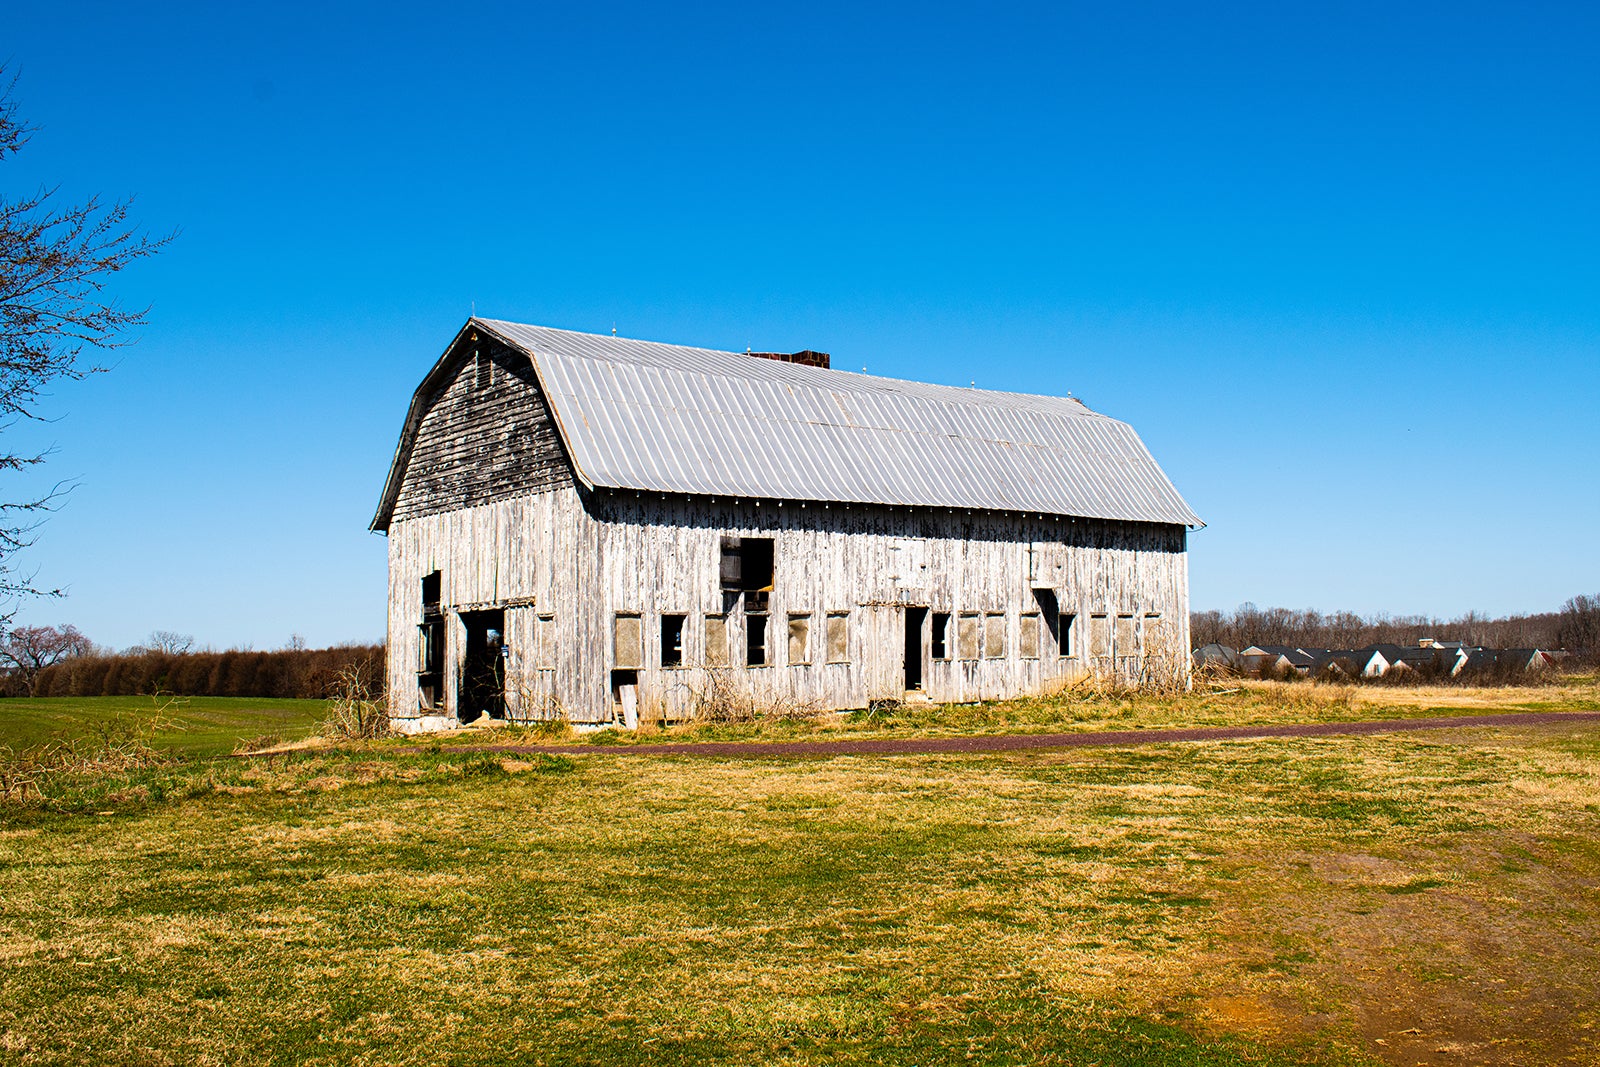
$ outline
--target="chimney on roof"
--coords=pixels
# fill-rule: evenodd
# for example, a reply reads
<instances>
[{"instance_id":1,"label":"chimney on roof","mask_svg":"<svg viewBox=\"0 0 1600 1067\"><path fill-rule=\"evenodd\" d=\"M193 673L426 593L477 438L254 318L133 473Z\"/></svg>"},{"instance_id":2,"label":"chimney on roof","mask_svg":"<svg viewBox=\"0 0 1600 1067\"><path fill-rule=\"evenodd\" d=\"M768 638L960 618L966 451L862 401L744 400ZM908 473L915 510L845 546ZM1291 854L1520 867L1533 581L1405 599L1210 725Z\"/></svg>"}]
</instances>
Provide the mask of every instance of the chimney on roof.
<instances>
[{"instance_id":1,"label":"chimney on roof","mask_svg":"<svg viewBox=\"0 0 1600 1067\"><path fill-rule=\"evenodd\" d=\"M828 353L809 350L804 350L794 353L787 353L759 352L747 351L747 355L756 358L768 359L824 369L830 369L830 357Z\"/></svg>"}]
</instances>

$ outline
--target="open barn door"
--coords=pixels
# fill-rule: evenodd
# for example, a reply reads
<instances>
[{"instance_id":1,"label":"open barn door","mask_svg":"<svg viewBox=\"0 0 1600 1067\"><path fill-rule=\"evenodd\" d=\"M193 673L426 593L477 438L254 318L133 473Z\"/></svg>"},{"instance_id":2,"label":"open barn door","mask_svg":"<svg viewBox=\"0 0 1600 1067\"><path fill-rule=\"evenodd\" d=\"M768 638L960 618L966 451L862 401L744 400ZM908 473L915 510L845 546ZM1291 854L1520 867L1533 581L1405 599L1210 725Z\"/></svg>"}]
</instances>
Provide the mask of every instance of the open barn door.
<instances>
[{"instance_id":1,"label":"open barn door","mask_svg":"<svg viewBox=\"0 0 1600 1067\"><path fill-rule=\"evenodd\" d=\"M486 714L495 719L505 718L505 614L503 610L462 612L460 617L465 629L465 650L458 701L458 719L464 723L473 721Z\"/></svg>"}]
</instances>

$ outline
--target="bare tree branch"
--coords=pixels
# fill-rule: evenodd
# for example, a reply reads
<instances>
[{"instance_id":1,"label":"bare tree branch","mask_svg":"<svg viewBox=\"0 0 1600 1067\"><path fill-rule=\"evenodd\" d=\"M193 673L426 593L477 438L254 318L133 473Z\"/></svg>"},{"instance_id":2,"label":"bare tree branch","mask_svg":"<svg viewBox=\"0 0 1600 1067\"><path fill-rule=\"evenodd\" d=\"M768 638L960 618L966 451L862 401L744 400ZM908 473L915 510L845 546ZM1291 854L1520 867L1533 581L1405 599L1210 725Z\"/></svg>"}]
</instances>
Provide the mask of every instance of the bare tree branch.
<instances>
[{"instance_id":1,"label":"bare tree branch","mask_svg":"<svg viewBox=\"0 0 1600 1067\"><path fill-rule=\"evenodd\" d=\"M61 205L52 186L14 199L0 192L0 421L0 430L9 429L17 420L44 421L36 408L52 382L79 380L104 368L85 360L86 350L108 351L132 343L135 329L145 323L148 308L128 309L105 292L113 274L156 253L177 236L150 237L129 221L131 199L105 203L96 195L77 205ZM40 589L14 571L12 555L33 543L39 513L49 512L70 487L60 484L42 497L0 502L0 603L31 595L60 595L60 591ZM20 120L14 79L0 65L0 162L11 158L27 143L34 129ZM0 446L0 474L24 470L44 462L50 452L22 452ZM0 628L8 622L12 613L0 614Z\"/></svg>"}]
</instances>

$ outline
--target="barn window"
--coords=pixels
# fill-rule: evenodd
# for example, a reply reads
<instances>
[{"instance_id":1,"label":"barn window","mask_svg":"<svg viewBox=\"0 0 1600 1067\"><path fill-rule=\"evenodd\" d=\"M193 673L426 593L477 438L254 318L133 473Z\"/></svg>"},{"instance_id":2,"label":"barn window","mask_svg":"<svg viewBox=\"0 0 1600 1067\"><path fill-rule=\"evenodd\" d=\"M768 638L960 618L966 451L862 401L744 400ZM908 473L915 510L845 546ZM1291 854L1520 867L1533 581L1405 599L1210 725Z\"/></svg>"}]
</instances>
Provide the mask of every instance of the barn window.
<instances>
[{"instance_id":1,"label":"barn window","mask_svg":"<svg viewBox=\"0 0 1600 1067\"><path fill-rule=\"evenodd\" d=\"M1130 657L1138 655L1135 616L1130 614L1125 614L1117 616L1116 629L1116 655L1120 657Z\"/></svg>"},{"instance_id":2,"label":"barn window","mask_svg":"<svg viewBox=\"0 0 1600 1067\"><path fill-rule=\"evenodd\" d=\"M945 660L949 658L949 632L951 616L949 613L933 613L931 627L931 658L935 660Z\"/></svg>"},{"instance_id":3,"label":"barn window","mask_svg":"<svg viewBox=\"0 0 1600 1067\"><path fill-rule=\"evenodd\" d=\"M661 667L666 668L678 668L684 664L683 644L684 631L687 616L680 614L664 614L661 618Z\"/></svg>"},{"instance_id":4,"label":"barn window","mask_svg":"<svg viewBox=\"0 0 1600 1067\"><path fill-rule=\"evenodd\" d=\"M442 617L433 617L425 620L419 627L419 660L417 674L420 704L425 709L435 709L441 704L444 657L444 625Z\"/></svg>"},{"instance_id":5,"label":"barn window","mask_svg":"<svg viewBox=\"0 0 1600 1067\"><path fill-rule=\"evenodd\" d=\"M619 614L614 617L613 632L613 659L615 669L637 669L642 666L642 620L638 614Z\"/></svg>"},{"instance_id":6,"label":"barn window","mask_svg":"<svg viewBox=\"0 0 1600 1067\"><path fill-rule=\"evenodd\" d=\"M442 589L442 573L436 570L423 576L421 580L422 617L419 627L419 657L417 665L417 678L420 706L425 709L434 709L442 705L445 649L445 626L441 609Z\"/></svg>"},{"instance_id":7,"label":"barn window","mask_svg":"<svg viewBox=\"0 0 1600 1067\"><path fill-rule=\"evenodd\" d=\"M704 621L704 663L710 667L726 667L729 663L729 654L726 616L707 614Z\"/></svg>"},{"instance_id":8,"label":"barn window","mask_svg":"<svg viewBox=\"0 0 1600 1067\"><path fill-rule=\"evenodd\" d=\"M1018 654L1021 659L1039 659L1040 638L1039 633L1040 616L1035 613L1024 613L1019 618L1019 645Z\"/></svg>"},{"instance_id":9,"label":"barn window","mask_svg":"<svg viewBox=\"0 0 1600 1067\"><path fill-rule=\"evenodd\" d=\"M986 616L984 628L984 647L983 652L984 658L1003 658L1005 654L1005 639L1006 615L997 613L991 613Z\"/></svg>"},{"instance_id":10,"label":"barn window","mask_svg":"<svg viewBox=\"0 0 1600 1067\"><path fill-rule=\"evenodd\" d=\"M848 646L848 612L831 612L827 617L827 663L845 663L849 661Z\"/></svg>"},{"instance_id":11,"label":"barn window","mask_svg":"<svg viewBox=\"0 0 1600 1067\"><path fill-rule=\"evenodd\" d=\"M1056 636L1060 658L1068 658L1077 655L1077 639L1075 631L1076 614L1063 613L1057 616L1057 629Z\"/></svg>"},{"instance_id":12,"label":"barn window","mask_svg":"<svg viewBox=\"0 0 1600 1067\"><path fill-rule=\"evenodd\" d=\"M788 663L794 665L803 665L810 663L809 636L811 621L811 614L791 614L788 620Z\"/></svg>"},{"instance_id":13,"label":"barn window","mask_svg":"<svg viewBox=\"0 0 1600 1067\"><path fill-rule=\"evenodd\" d=\"M1104 614L1092 614L1090 618L1090 655L1097 658L1109 656L1111 652L1111 625L1108 616Z\"/></svg>"},{"instance_id":14,"label":"barn window","mask_svg":"<svg viewBox=\"0 0 1600 1067\"><path fill-rule=\"evenodd\" d=\"M487 390L492 383L492 374L493 362L491 358L480 351L476 354L475 367L475 385L478 390Z\"/></svg>"},{"instance_id":15,"label":"barn window","mask_svg":"<svg viewBox=\"0 0 1600 1067\"><path fill-rule=\"evenodd\" d=\"M556 637L555 619L553 615L546 614L538 617L535 644L536 665L541 668L551 668L555 667Z\"/></svg>"},{"instance_id":16,"label":"barn window","mask_svg":"<svg viewBox=\"0 0 1600 1067\"><path fill-rule=\"evenodd\" d=\"M768 617L764 614L749 614L746 618L746 666L764 666L769 663L768 656L767 628Z\"/></svg>"},{"instance_id":17,"label":"barn window","mask_svg":"<svg viewBox=\"0 0 1600 1067\"><path fill-rule=\"evenodd\" d=\"M982 617L975 613L963 613L958 620L957 651L959 660L975 660L979 658Z\"/></svg>"},{"instance_id":18,"label":"barn window","mask_svg":"<svg viewBox=\"0 0 1600 1067\"><path fill-rule=\"evenodd\" d=\"M1158 613L1145 613L1143 623L1143 650L1147 655L1152 648L1159 648L1162 643L1161 621L1163 617Z\"/></svg>"}]
</instances>

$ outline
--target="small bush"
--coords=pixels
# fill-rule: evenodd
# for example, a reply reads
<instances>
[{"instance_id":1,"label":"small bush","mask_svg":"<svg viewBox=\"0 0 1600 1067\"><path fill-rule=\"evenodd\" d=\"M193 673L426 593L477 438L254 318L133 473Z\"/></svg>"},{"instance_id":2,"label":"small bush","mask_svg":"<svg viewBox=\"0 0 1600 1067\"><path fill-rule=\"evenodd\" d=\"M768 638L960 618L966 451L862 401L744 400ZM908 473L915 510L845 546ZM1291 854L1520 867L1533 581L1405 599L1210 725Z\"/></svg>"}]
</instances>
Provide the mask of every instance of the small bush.
<instances>
[{"instance_id":1,"label":"small bush","mask_svg":"<svg viewBox=\"0 0 1600 1067\"><path fill-rule=\"evenodd\" d=\"M341 740L363 740L379 738L388 734L390 729L388 711L385 697L375 696L362 663L351 663L340 669L336 680L334 694L321 725L323 736Z\"/></svg>"}]
</instances>

